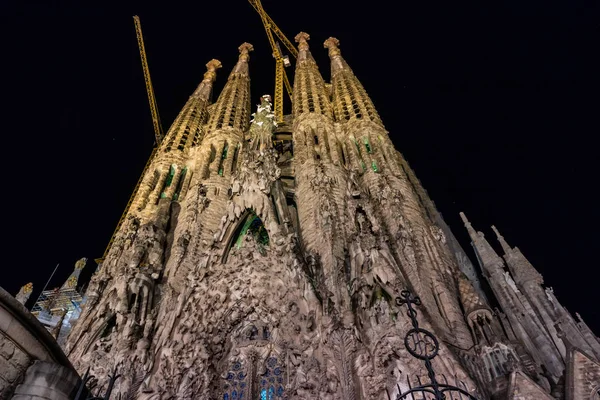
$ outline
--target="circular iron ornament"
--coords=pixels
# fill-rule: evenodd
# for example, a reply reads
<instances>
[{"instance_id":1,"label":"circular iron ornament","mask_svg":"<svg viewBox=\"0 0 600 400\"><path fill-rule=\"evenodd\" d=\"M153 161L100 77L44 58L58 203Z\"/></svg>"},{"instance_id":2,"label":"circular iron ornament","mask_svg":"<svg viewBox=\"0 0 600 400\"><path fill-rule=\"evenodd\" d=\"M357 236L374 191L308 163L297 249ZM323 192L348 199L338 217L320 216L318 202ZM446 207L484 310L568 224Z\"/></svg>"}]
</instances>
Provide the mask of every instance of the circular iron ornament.
<instances>
[{"instance_id":1,"label":"circular iron ornament","mask_svg":"<svg viewBox=\"0 0 600 400\"><path fill-rule=\"evenodd\" d=\"M407 332L404 341L405 347L410 354L414 357L423 360L431 360L438 354L439 348L439 344L437 338L427 330L419 328L413 328Z\"/></svg>"}]
</instances>

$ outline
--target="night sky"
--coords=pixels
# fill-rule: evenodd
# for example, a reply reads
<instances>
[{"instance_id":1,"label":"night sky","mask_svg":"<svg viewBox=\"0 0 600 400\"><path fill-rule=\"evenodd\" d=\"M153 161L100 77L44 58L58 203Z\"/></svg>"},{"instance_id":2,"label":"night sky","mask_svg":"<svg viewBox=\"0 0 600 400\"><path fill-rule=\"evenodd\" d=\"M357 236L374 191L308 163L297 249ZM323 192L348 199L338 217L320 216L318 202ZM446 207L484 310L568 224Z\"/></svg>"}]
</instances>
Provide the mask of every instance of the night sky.
<instances>
[{"instance_id":1,"label":"night sky","mask_svg":"<svg viewBox=\"0 0 600 400\"><path fill-rule=\"evenodd\" d=\"M329 81L329 61L322 42L331 35L340 39L342 53L371 96L397 148L405 156L473 261L474 255L458 213L464 210L476 229L483 231L498 250L490 225L495 224L510 244L518 246L554 289L559 299L572 313L577 312L600 335L599 269L600 215L597 204L597 136L600 132L600 2L588 0L478 1L285 1L264 0L264 7L291 40L301 29L311 34L311 50L325 78ZM82 281L96 268L93 259L101 256L151 151L154 137L132 16L140 15L155 92L165 131L202 78L206 62L215 57L224 63L216 81L216 98L237 58L237 46L246 40L255 46L250 62L253 104L274 88L274 61L259 17L246 1L236 0L192 3L164 2L156 8L146 4L99 8L81 5L3 3L0 7L2 100L3 180L3 264L0 285L14 295L25 282L34 281L34 299L57 264L61 264L49 288L62 284L80 257L89 257Z\"/></svg>"}]
</instances>

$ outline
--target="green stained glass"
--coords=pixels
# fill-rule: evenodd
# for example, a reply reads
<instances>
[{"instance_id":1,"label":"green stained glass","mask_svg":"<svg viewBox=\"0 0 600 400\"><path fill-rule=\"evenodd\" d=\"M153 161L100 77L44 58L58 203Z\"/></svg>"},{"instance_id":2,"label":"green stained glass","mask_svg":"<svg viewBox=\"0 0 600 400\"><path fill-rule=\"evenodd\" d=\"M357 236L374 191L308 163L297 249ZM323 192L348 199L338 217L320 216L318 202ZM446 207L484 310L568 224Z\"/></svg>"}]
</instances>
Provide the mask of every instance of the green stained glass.
<instances>
[{"instance_id":1,"label":"green stained glass","mask_svg":"<svg viewBox=\"0 0 600 400\"><path fill-rule=\"evenodd\" d=\"M260 218L255 214L251 214L246 220L240 231L238 236L235 241L235 247L239 249L243 246L244 238L247 234L253 236L255 240L258 245L263 247L269 245L269 238L268 233L263 224Z\"/></svg>"},{"instance_id":2,"label":"green stained glass","mask_svg":"<svg viewBox=\"0 0 600 400\"><path fill-rule=\"evenodd\" d=\"M222 155L221 159L222 158L223 160L226 159L228 152L228 143L225 143L225 145L223 149Z\"/></svg>"},{"instance_id":3,"label":"green stained glass","mask_svg":"<svg viewBox=\"0 0 600 400\"><path fill-rule=\"evenodd\" d=\"M175 165L171 165L170 170L165 183L165 188L170 186L172 182L175 175L176 170Z\"/></svg>"},{"instance_id":4,"label":"green stained glass","mask_svg":"<svg viewBox=\"0 0 600 400\"><path fill-rule=\"evenodd\" d=\"M365 161L361 161L361 164L363 171L366 171L366 166L364 162Z\"/></svg>"},{"instance_id":5,"label":"green stained glass","mask_svg":"<svg viewBox=\"0 0 600 400\"><path fill-rule=\"evenodd\" d=\"M379 172L379 170L375 161L374 162L373 160L371 165L374 172Z\"/></svg>"},{"instance_id":6,"label":"green stained glass","mask_svg":"<svg viewBox=\"0 0 600 400\"><path fill-rule=\"evenodd\" d=\"M243 242L243 239L247 232L254 219L258 218L255 214L251 214L246 220L240 232L235 244L238 249L240 248Z\"/></svg>"},{"instance_id":7,"label":"green stained glass","mask_svg":"<svg viewBox=\"0 0 600 400\"><path fill-rule=\"evenodd\" d=\"M368 154L372 153L372 149L370 145L369 141L367 137L364 137L363 139L365 147L367 151Z\"/></svg>"}]
</instances>

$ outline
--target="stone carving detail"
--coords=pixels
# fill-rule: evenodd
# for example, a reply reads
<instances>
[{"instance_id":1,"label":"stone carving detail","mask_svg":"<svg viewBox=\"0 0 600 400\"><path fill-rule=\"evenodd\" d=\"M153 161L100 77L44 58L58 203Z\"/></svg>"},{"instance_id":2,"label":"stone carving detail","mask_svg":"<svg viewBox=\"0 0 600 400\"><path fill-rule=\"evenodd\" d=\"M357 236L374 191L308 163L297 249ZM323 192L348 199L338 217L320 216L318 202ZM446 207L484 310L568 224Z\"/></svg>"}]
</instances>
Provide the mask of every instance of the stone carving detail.
<instances>
[{"instance_id":1,"label":"stone carving detail","mask_svg":"<svg viewBox=\"0 0 600 400\"><path fill-rule=\"evenodd\" d=\"M175 133L143 178L141 188L106 257L89 283L86 305L68 340L67 351L74 366L83 373L89 366L93 375L103 378L117 365L122 376L115 391L126 399L209 399L386 400L407 389L405 376L427 380L423 364L409 355L402 339L411 326L408 316L391 301L406 287L421 298L419 325L435 334L440 342L439 355L432 361L436 374L491 395L506 389L511 371L524 371L531 376L537 375L541 358L534 341L522 339L533 310L546 310L547 318L572 331L586 327L557 312L562 310L550 289L536 291L535 306L515 316L516 307L533 297L508 275L494 274L492 285L501 285L503 294L517 293L502 310L492 314L486 299L478 295L457 264L469 262L455 256L450 244L454 240L423 188L400 153L395 150L368 95L342 56L337 38L325 41L332 61L332 83L326 85L310 53L307 33L297 35L300 50L294 85L294 114L277 127L268 94L264 96L251 121L248 73L250 44L240 46L240 57L215 105L207 106L219 61L209 61L205 78L170 130ZM485 246L481 263L493 259L496 273L502 260ZM481 248L482 234L471 238ZM596 340L586 329L585 340Z\"/></svg>"}]
</instances>

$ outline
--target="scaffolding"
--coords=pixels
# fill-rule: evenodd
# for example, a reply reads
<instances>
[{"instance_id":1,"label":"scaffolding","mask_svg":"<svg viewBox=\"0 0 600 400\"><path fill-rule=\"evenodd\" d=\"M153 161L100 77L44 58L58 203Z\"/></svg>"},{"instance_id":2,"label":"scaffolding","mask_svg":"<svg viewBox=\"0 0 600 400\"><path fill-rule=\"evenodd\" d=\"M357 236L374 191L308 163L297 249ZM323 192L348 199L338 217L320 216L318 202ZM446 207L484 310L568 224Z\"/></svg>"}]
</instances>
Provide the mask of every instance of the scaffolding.
<instances>
[{"instance_id":1,"label":"scaffolding","mask_svg":"<svg viewBox=\"0 0 600 400\"><path fill-rule=\"evenodd\" d=\"M37 301L32 308L31 312L38 320L56 339L59 345L63 347L66 338L71 329L72 323L79 318L84 300L83 296L74 288L63 288L43 291Z\"/></svg>"}]
</instances>

